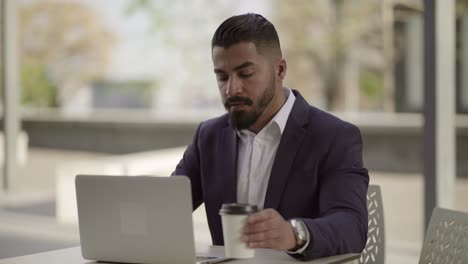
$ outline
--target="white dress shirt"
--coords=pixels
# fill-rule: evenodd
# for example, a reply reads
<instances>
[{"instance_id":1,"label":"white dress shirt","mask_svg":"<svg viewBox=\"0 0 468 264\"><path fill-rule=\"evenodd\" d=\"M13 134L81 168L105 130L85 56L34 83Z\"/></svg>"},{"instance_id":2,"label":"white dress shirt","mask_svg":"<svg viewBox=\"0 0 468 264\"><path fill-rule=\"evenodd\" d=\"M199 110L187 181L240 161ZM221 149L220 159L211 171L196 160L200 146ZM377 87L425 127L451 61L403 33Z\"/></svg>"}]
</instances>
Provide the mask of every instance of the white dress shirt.
<instances>
[{"instance_id":1,"label":"white dress shirt","mask_svg":"<svg viewBox=\"0 0 468 264\"><path fill-rule=\"evenodd\" d=\"M278 147L289 116L296 99L290 88L284 88L285 97L287 97L286 101L278 112L268 124L257 134L247 130L236 131L239 137L237 170L237 203L247 203L253 205L257 205L259 209L263 209L268 184L272 168ZM307 229L306 236L306 244L296 251L287 251L288 253L297 254L301 254L308 246L310 242L310 234Z\"/></svg>"},{"instance_id":2,"label":"white dress shirt","mask_svg":"<svg viewBox=\"0 0 468 264\"><path fill-rule=\"evenodd\" d=\"M247 130L242 130L236 131L239 137L237 171L237 199L238 203L247 203L253 205L257 205L259 209L263 209L268 184L272 167L280 140L290 113L296 98L290 88L284 88L284 92L287 99L279 111L267 125L257 134Z\"/></svg>"}]
</instances>

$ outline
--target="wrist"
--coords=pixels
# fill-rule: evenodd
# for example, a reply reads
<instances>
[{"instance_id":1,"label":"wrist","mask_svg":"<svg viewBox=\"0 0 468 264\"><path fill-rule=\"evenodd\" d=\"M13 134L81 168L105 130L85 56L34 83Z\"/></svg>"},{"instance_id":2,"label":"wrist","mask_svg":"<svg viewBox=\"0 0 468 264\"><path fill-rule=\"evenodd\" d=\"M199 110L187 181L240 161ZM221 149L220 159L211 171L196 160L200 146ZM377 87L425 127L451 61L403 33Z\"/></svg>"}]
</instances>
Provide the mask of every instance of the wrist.
<instances>
[{"instance_id":1,"label":"wrist","mask_svg":"<svg viewBox=\"0 0 468 264\"><path fill-rule=\"evenodd\" d=\"M291 219L287 221L290 223L294 234L295 240L295 246L291 249L287 251L291 252L295 252L302 249L307 243L308 239L308 232L307 228L305 224L302 220L298 219Z\"/></svg>"}]
</instances>

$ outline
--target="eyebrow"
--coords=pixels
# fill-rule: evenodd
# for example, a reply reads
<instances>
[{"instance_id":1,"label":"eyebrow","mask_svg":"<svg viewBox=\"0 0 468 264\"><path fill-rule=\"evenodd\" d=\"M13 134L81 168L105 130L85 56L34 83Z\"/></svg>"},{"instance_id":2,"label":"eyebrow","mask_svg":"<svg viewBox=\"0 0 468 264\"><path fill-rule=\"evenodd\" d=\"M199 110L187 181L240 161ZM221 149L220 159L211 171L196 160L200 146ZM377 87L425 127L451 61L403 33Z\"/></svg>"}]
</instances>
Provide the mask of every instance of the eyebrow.
<instances>
[{"instance_id":1,"label":"eyebrow","mask_svg":"<svg viewBox=\"0 0 468 264\"><path fill-rule=\"evenodd\" d=\"M253 62L252 62L249 61L245 62L235 67L234 70L237 71L244 68L251 66L255 65L254 64ZM216 68L214 70L215 73L224 73L226 72L220 69Z\"/></svg>"}]
</instances>

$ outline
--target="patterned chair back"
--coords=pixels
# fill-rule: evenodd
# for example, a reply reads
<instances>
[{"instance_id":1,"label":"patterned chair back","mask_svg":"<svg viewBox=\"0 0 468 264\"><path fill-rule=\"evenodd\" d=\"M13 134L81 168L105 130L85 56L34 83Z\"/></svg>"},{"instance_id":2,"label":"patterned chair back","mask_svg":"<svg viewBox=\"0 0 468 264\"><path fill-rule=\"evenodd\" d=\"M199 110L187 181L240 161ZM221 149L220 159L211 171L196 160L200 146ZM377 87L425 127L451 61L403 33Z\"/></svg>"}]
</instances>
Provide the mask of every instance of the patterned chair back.
<instances>
[{"instance_id":1,"label":"patterned chair back","mask_svg":"<svg viewBox=\"0 0 468 264\"><path fill-rule=\"evenodd\" d=\"M468 263L468 213L461 212L440 208L434 208L427 231L419 261L419 264L427 264L431 263L444 264L464 264Z\"/></svg>"},{"instance_id":2,"label":"patterned chair back","mask_svg":"<svg viewBox=\"0 0 468 264\"><path fill-rule=\"evenodd\" d=\"M380 186L376 185L369 185L367 196L368 216L368 236L365 248L364 249L358 262L360 264L383 264L385 261L385 236L383 208L381 190Z\"/></svg>"}]
</instances>

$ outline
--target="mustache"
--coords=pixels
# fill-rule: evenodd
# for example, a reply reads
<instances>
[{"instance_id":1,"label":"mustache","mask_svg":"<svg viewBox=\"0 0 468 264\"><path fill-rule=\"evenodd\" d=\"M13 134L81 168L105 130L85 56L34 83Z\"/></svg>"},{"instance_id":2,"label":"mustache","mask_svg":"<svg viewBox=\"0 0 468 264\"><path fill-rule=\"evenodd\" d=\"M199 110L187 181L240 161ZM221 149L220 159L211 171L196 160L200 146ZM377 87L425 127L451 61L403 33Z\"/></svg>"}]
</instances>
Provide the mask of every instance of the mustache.
<instances>
[{"instance_id":1,"label":"mustache","mask_svg":"<svg viewBox=\"0 0 468 264\"><path fill-rule=\"evenodd\" d=\"M241 103L248 105L253 105L253 101L250 99L245 97L235 96L233 97L232 97L225 99L223 103L226 108L230 107L232 104Z\"/></svg>"}]
</instances>

